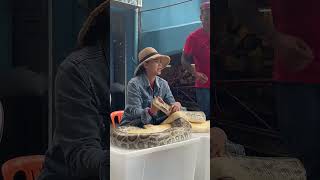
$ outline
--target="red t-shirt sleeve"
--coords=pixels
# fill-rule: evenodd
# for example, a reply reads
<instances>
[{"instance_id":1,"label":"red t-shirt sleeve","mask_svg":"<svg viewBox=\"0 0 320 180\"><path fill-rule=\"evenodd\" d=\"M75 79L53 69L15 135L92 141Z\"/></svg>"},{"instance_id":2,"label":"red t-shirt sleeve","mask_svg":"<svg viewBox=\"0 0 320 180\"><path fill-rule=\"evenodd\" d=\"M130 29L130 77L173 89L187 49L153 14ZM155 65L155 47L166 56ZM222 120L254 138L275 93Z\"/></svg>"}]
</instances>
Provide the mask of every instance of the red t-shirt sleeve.
<instances>
[{"instance_id":1,"label":"red t-shirt sleeve","mask_svg":"<svg viewBox=\"0 0 320 180\"><path fill-rule=\"evenodd\" d=\"M184 53L189 56L192 55L194 50L192 49L194 49L193 46L193 41L192 43L193 39L192 36L188 36L185 43L184 48Z\"/></svg>"}]
</instances>

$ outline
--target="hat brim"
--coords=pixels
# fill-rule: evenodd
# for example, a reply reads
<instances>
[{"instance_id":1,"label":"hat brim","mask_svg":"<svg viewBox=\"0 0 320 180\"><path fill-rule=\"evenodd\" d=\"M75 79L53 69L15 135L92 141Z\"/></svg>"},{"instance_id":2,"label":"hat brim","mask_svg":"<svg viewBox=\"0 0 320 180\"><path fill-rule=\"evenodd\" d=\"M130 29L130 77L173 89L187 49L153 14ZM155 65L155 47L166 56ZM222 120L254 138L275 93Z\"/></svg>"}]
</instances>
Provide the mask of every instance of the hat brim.
<instances>
[{"instance_id":1,"label":"hat brim","mask_svg":"<svg viewBox=\"0 0 320 180\"><path fill-rule=\"evenodd\" d=\"M167 66L170 62L171 61L169 56L159 54L155 54L157 55L154 55L145 60L141 63L139 63L134 72L134 76L136 76L138 71L139 71L139 70L143 65L145 63L152 60L156 59L160 59L160 61L162 64L163 69L167 67Z\"/></svg>"}]
</instances>

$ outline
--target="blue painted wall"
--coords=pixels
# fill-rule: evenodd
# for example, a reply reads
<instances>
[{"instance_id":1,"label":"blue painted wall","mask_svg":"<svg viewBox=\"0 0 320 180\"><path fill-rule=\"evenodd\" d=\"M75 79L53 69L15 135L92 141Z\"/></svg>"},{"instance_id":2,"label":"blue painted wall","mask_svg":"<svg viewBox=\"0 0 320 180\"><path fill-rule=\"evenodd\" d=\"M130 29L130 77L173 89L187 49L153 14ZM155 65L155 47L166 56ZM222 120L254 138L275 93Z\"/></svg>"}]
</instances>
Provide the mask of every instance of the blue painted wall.
<instances>
[{"instance_id":1,"label":"blue painted wall","mask_svg":"<svg viewBox=\"0 0 320 180\"><path fill-rule=\"evenodd\" d=\"M167 7L149 11L149 10L174 4L185 1L186 0L143 0L143 6L141 10L141 22L140 49L149 46L156 48L159 52L170 55L175 54L181 52L186 38L188 34L196 29L201 26L200 17L200 5L203 0L194 0L172 6Z\"/></svg>"}]
</instances>

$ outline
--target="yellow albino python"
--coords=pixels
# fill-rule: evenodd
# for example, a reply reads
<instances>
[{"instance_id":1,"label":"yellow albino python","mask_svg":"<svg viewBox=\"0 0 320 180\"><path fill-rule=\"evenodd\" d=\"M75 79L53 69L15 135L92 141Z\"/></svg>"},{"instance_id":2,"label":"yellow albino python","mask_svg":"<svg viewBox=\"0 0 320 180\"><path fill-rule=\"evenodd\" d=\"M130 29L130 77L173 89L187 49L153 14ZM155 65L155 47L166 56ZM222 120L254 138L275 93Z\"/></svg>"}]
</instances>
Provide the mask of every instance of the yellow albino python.
<instances>
[{"instance_id":1,"label":"yellow albino python","mask_svg":"<svg viewBox=\"0 0 320 180\"><path fill-rule=\"evenodd\" d=\"M204 112L188 111L179 111L170 115L164 122L159 125L146 125L142 128L131 126L121 126L117 128L112 128L110 134L110 140L113 145L127 149L142 149L154 147L164 145L189 139L191 138L192 128L193 126L197 126L195 123L199 124L200 123L204 124L206 127L208 126ZM163 112L168 115L170 114L170 105L163 103L159 102L156 97L153 101L153 103L157 108ZM189 123L193 122L194 124Z\"/></svg>"}]
</instances>

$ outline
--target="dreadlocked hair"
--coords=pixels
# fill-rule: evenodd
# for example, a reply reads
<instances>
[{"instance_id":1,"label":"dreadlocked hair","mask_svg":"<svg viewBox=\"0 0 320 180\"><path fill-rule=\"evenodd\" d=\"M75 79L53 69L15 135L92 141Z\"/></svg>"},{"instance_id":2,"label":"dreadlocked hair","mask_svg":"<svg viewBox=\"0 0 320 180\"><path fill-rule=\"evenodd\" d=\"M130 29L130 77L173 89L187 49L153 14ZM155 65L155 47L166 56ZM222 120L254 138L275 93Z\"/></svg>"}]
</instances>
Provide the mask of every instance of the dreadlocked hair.
<instances>
[{"instance_id":1,"label":"dreadlocked hair","mask_svg":"<svg viewBox=\"0 0 320 180\"><path fill-rule=\"evenodd\" d=\"M109 22L110 22L109 18L110 4L110 0L105 0L91 12L85 21L78 35L77 44L77 48L81 48L85 46L95 45L98 42L107 42L109 37Z\"/></svg>"}]
</instances>

